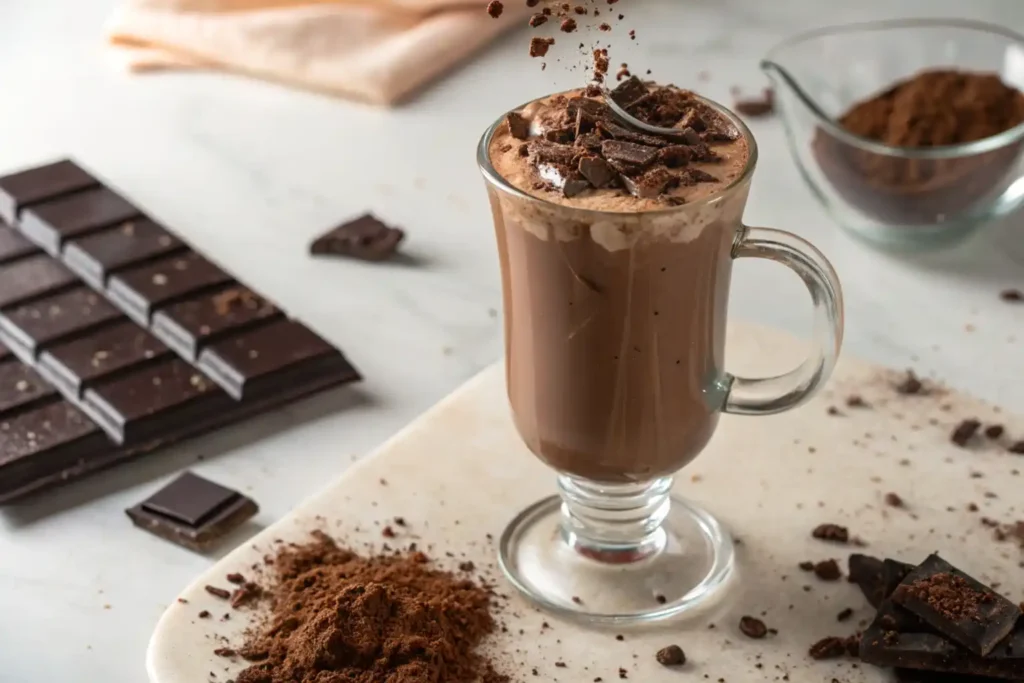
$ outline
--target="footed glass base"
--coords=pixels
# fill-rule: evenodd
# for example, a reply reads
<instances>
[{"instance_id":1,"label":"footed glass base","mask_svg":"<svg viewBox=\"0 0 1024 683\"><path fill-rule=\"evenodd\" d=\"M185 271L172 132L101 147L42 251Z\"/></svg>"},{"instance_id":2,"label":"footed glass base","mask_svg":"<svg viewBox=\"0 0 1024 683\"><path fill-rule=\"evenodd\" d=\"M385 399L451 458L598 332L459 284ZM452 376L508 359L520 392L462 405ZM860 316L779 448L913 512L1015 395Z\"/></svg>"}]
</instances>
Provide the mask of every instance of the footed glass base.
<instances>
[{"instance_id":1,"label":"footed glass base","mask_svg":"<svg viewBox=\"0 0 1024 683\"><path fill-rule=\"evenodd\" d=\"M734 568L734 552L731 538L715 518L705 511L681 499L673 497L661 528L645 546L631 550L613 546L602 549L580 543L574 534L563 529L562 498L553 496L532 505L516 517L505 530L500 541L499 558L502 569L510 580L524 595L544 608L565 617L593 623L624 623L647 622L673 617L705 603L730 577Z\"/></svg>"}]
</instances>

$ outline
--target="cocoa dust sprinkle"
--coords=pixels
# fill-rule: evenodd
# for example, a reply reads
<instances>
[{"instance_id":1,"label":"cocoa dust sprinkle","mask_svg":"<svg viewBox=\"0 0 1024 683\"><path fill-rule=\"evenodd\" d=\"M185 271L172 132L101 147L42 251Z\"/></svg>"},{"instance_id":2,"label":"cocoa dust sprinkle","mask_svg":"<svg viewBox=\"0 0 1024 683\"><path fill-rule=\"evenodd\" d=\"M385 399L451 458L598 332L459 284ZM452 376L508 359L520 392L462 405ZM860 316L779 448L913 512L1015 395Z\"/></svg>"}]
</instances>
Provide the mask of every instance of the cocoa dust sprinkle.
<instances>
[{"instance_id":1,"label":"cocoa dust sprinkle","mask_svg":"<svg viewBox=\"0 0 1024 683\"><path fill-rule=\"evenodd\" d=\"M275 558L274 575L264 590L271 610L262 626L257 626L237 653L252 664L234 679L239 683L290 683L294 681L344 681L348 683L424 683L481 680L491 683L506 683L509 679L501 674L475 648L496 628L489 591L468 579L432 568L423 553L366 557L340 547L323 532L314 532L310 544L282 548Z\"/></svg>"}]
</instances>

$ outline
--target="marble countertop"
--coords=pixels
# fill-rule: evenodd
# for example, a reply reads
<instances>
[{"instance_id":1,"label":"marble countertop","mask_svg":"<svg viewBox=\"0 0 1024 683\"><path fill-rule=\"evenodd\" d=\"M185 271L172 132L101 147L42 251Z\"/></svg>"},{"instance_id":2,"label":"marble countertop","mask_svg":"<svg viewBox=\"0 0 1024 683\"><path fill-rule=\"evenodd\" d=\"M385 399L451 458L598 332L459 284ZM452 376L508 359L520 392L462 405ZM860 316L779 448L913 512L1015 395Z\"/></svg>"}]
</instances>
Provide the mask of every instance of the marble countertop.
<instances>
[{"instance_id":1,"label":"marble countertop","mask_svg":"<svg viewBox=\"0 0 1024 683\"><path fill-rule=\"evenodd\" d=\"M513 34L403 109L385 111L238 78L210 75L125 76L105 59L100 28L117 0L34 0L0 7L0 167L12 168L70 154L97 171L147 210L344 349L368 378L358 391L315 401L116 469L64 489L0 511L0 659L4 682L95 681L137 683L144 678L143 655L152 627L169 600L213 559L185 552L133 528L122 511L186 466L253 495L263 507L256 523L269 524L501 353L499 281L489 211L474 161L476 139L497 114L543 92L578 84L580 75L551 66L544 73L526 56L524 34ZM787 228L814 241L833 261L845 285L848 324L845 351L888 365L915 368L1017 412L1024 411L1024 310L999 301L999 290L1024 284L1024 228L1019 217L1003 222L955 252L903 260L868 249L837 230L804 187L786 149L778 120L754 121L762 157L746 218L751 223ZM819 25L897 16L967 15L1024 30L1024 6L1014 0L978 0L969 8L956 0L817 3L810 0L631 0L630 23L641 39L620 60L652 68L656 76L688 85L707 72L702 91L727 103L733 85L754 91L765 85L756 63L767 48L793 32ZM408 230L408 263L378 265L309 259L308 240L331 224L369 209ZM745 261L738 266L730 314L806 334L811 320L801 284L781 267Z\"/></svg>"}]
</instances>

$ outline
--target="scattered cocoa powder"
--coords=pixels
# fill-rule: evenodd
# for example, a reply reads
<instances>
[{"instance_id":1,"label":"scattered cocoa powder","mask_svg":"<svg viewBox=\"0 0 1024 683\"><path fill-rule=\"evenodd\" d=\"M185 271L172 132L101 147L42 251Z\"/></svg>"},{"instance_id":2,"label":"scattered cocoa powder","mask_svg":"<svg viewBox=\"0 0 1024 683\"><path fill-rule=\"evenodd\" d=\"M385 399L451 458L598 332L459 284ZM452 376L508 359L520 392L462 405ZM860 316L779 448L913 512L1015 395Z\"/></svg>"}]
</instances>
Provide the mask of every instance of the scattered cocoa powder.
<instances>
[{"instance_id":1,"label":"scattered cocoa powder","mask_svg":"<svg viewBox=\"0 0 1024 683\"><path fill-rule=\"evenodd\" d=\"M940 573L919 579L908 585L900 585L897 589L896 594L904 594L922 600L950 621L958 621L974 618L978 613L979 605L993 601L993 596L975 589L963 577L948 573Z\"/></svg>"},{"instance_id":2,"label":"scattered cocoa powder","mask_svg":"<svg viewBox=\"0 0 1024 683\"><path fill-rule=\"evenodd\" d=\"M288 683L299 681L362 683L423 683L482 680L488 683L508 682L475 648L495 629L490 592L474 582L431 567L423 553L367 557L342 548L322 532L315 532L309 544L281 548L275 559L273 577L264 589L271 609L264 624L255 628L236 652L252 664L235 678L238 683Z\"/></svg>"}]
</instances>

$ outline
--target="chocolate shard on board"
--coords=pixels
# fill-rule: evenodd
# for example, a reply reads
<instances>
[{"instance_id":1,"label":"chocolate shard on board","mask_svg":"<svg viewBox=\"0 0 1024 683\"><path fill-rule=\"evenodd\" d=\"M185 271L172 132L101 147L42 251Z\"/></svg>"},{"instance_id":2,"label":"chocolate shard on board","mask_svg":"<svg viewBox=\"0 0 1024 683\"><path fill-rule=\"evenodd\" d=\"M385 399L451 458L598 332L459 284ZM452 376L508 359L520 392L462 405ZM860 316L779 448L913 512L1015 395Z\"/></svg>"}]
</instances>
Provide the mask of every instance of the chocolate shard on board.
<instances>
[{"instance_id":1,"label":"chocolate shard on board","mask_svg":"<svg viewBox=\"0 0 1024 683\"><path fill-rule=\"evenodd\" d=\"M83 286L75 289L34 301L6 311L0 314L0 331L6 338L9 346L22 351L21 356L34 360L41 348L48 344L76 334L84 334L94 328L121 317L120 311L91 289Z\"/></svg>"},{"instance_id":2,"label":"chocolate shard on board","mask_svg":"<svg viewBox=\"0 0 1024 683\"><path fill-rule=\"evenodd\" d=\"M37 247L18 232L9 226L0 221L0 264L4 264L28 255L37 250Z\"/></svg>"},{"instance_id":3,"label":"chocolate shard on board","mask_svg":"<svg viewBox=\"0 0 1024 683\"><path fill-rule=\"evenodd\" d=\"M642 169L653 163L658 157L659 152L658 148L634 143L616 140L607 140L602 143L601 153L603 157L607 160Z\"/></svg>"},{"instance_id":4,"label":"chocolate shard on board","mask_svg":"<svg viewBox=\"0 0 1024 683\"><path fill-rule=\"evenodd\" d=\"M52 397L56 395L55 389L34 371L26 365L13 358L8 358L0 362L0 420L16 411L20 411L33 404ZM6 434L0 432L0 439L6 438Z\"/></svg>"},{"instance_id":5,"label":"chocolate shard on board","mask_svg":"<svg viewBox=\"0 0 1024 683\"><path fill-rule=\"evenodd\" d=\"M111 273L187 248L181 241L149 218L144 217L128 221L101 232L73 240L65 246L62 257L66 265L93 287L102 290L106 285L107 278Z\"/></svg>"},{"instance_id":6,"label":"chocolate shard on board","mask_svg":"<svg viewBox=\"0 0 1024 683\"><path fill-rule=\"evenodd\" d=\"M328 255L345 256L368 261L383 261L393 256L405 235L401 229L389 227L370 213L335 227L317 238L310 246L310 253L314 255Z\"/></svg>"},{"instance_id":7,"label":"chocolate shard on board","mask_svg":"<svg viewBox=\"0 0 1024 683\"><path fill-rule=\"evenodd\" d=\"M255 515L258 511L258 506L253 500L234 490L222 486L190 472L186 472L139 504L127 509L126 513L136 526L174 543L199 552L206 550Z\"/></svg>"},{"instance_id":8,"label":"chocolate shard on board","mask_svg":"<svg viewBox=\"0 0 1024 683\"><path fill-rule=\"evenodd\" d=\"M158 361L170 355L171 350L147 331L124 317L122 322L84 337L72 339L53 346L43 351L39 358L38 368L41 374L72 396L80 396L83 389L97 381L128 370Z\"/></svg>"},{"instance_id":9,"label":"chocolate shard on board","mask_svg":"<svg viewBox=\"0 0 1024 683\"><path fill-rule=\"evenodd\" d=\"M275 305L242 285L235 284L223 290L201 294L197 297L176 303L155 313L152 322L152 333L188 360L195 361L201 349L206 345L225 336L283 315Z\"/></svg>"},{"instance_id":10,"label":"chocolate shard on board","mask_svg":"<svg viewBox=\"0 0 1024 683\"><path fill-rule=\"evenodd\" d=\"M633 105L642 98L649 95L650 91L648 87L641 79L636 76L631 76L619 84L610 94L611 98L623 108L628 108Z\"/></svg>"},{"instance_id":11,"label":"chocolate shard on board","mask_svg":"<svg viewBox=\"0 0 1024 683\"><path fill-rule=\"evenodd\" d=\"M27 411L20 411L8 418L0 416L0 481L0 497L6 497L19 491L32 488L41 476L75 466L80 462L112 447L110 440L85 414L66 401L58 400Z\"/></svg>"},{"instance_id":12,"label":"chocolate shard on board","mask_svg":"<svg viewBox=\"0 0 1024 683\"><path fill-rule=\"evenodd\" d=\"M161 363L149 365L123 376L99 383L85 390L83 397L84 406L106 431L120 443L138 444L165 434L183 430L197 423L216 421L218 412L230 407L234 401L213 382L189 364L175 356Z\"/></svg>"},{"instance_id":13,"label":"chocolate shard on board","mask_svg":"<svg viewBox=\"0 0 1024 683\"><path fill-rule=\"evenodd\" d=\"M636 143L653 147L663 147L672 143L671 139L649 135L635 131L605 118L604 120L598 120L597 127L607 135L617 140Z\"/></svg>"},{"instance_id":14,"label":"chocolate shard on board","mask_svg":"<svg viewBox=\"0 0 1024 683\"><path fill-rule=\"evenodd\" d=\"M863 634L860 643L860 657L863 662L882 667L891 667L965 676L987 676L1002 680L1024 680L1024 629L1017 628L987 656L979 656L933 630L930 626L891 602L884 601L873 622ZM954 678L957 682L970 680L965 678Z\"/></svg>"},{"instance_id":15,"label":"chocolate shard on board","mask_svg":"<svg viewBox=\"0 0 1024 683\"><path fill-rule=\"evenodd\" d=\"M22 208L46 199L98 186L100 182L71 160L63 160L4 176L0 180L0 219L10 224L17 223L18 214Z\"/></svg>"},{"instance_id":16,"label":"chocolate shard on board","mask_svg":"<svg viewBox=\"0 0 1024 683\"><path fill-rule=\"evenodd\" d=\"M121 196L109 188L101 186L39 203L21 212L18 227L29 239L51 254L59 255L65 240L117 224L139 216L139 210Z\"/></svg>"},{"instance_id":17,"label":"chocolate shard on board","mask_svg":"<svg viewBox=\"0 0 1024 683\"><path fill-rule=\"evenodd\" d=\"M282 388L295 385L322 387L359 380L360 374L347 360L344 355L306 327L297 322L283 319L242 333L208 347L200 354L198 366L212 377L234 397L240 399L249 399L278 391Z\"/></svg>"},{"instance_id":18,"label":"chocolate shard on board","mask_svg":"<svg viewBox=\"0 0 1024 683\"><path fill-rule=\"evenodd\" d=\"M148 325L152 314L157 308L187 297L191 294L232 281L231 276L196 252L190 251L178 256L172 256L159 261L129 269L111 277L106 296L127 315L143 325Z\"/></svg>"},{"instance_id":19,"label":"chocolate shard on board","mask_svg":"<svg viewBox=\"0 0 1024 683\"><path fill-rule=\"evenodd\" d=\"M0 270L0 310L59 291L78 281L68 269L45 254L40 253L3 266Z\"/></svg>"},{"instance_id":20,"label":"chocolate shard on board","mask_svg":"<svg viewBox=\"0 0 1024 683\"><path fill-rule=\"evenodd\" d=\"M1021 614L1020 607L951 565L936 554L932 554L903 580L892 593L892 601L919 617L941 633L975 654L983 657L992 652L1014 627Z\"/></svg>"},{"instance_id":21,"label":"chocolate shard on board","mask_svg":"<svg viewBox=\"0 0 1024 683\"><path fill-rule=\"evenodd\" d=\"M530 123L521 113L515 112L511 112L506 116L506 121L510 134L515 138L521 140L525 140L529 138L530 132Z\"/></svg>"},{"instance_id":22,"label":"chocolate shard on board","mask_svg":"<svg viewBox=\"0 0 1024 683\"><path fill-rule=\"evenodd\" d=\"M618 173L602 158L595 156L585 156L580 158L578 168L581 175L588 180L593 187L600 189L608 187L614 183L618 177Z\"/></svg>"}]
</instances>

